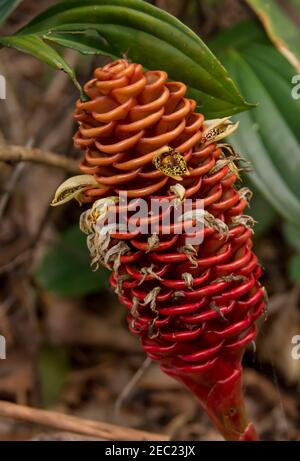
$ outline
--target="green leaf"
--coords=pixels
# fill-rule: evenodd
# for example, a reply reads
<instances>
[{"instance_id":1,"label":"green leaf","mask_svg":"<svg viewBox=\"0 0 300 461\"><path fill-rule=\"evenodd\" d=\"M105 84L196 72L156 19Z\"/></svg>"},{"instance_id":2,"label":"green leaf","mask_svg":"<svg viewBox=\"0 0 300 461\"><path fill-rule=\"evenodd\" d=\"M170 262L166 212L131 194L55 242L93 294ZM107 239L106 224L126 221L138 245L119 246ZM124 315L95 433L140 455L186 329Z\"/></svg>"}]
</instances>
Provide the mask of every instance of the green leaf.
<instances>
[{"instance_id":1,"label":"green leaf","mask_svg":"<svg viewBox=\"0 0 300 461\"><path fill-rule=\"evenodd\" d=\"M10 46L18 45L18 39L32 36L76 49L83 53L92 53L95 49L99 53L116 57L120 57L126 54L131 60L139 62L149 69L161 69L167 71L172 80L181 80L194 90L199 105L207 117L225 116L247 110L252 107L242 97L225 69L198 36L173 16L141 0L86 0L83 5L81 0L70 0L61 2L45 11L15 35L11 37L0 37L0 43L7 45L9 39ZM53 59L43 52L39 57L48 63ZM27 52L32 53L32 48L28 45ZM94 34L92 39L90 35L91 30ZM218 114L218 107L219 103L221 108ZM23 43L23 52L26 47ZM57 65L53 60L53 66Z\"/></svg>"},{"instance_id":2,"label":"green leaf","mask_svg":"<svg viewBox=\"0 0 300 461\"><path fill-rule=\"evenodd\" d=\"M271 227L274 223L276 218L276 213L274 208L270 207L268 203L252 183L249 187L254 194L250 204L250 208L247 210L247 214L253 217L256 222L255 227L255 232L254 237L257 238L266 233Z\"/></svg>"},{"instance_id":3,"label":"green leaf","mask_svg":"<svg viewBox=\"0 0 300 461\"><path fill-rule=\"evenodd\" d=\"M244 55L247 61L252 67L263 84L265 88L272 88L272 100L288 125L292 130L295 137L300 141L299 119L300 115L300 106L299 101L295 102L291 101L292 81L294 74L294 70L290 64L277 52L277 50L269 45L258 44L254 44L248 49L248 53Z\"/></svg>"},{"instance_id":4,"label":"green leaf","mask_svg":"<svg viewBox=\"0 0 300 461\"><path fill-rule=\"evenodd\" d=\"M197 110L205 115L207 119L222 118L231 115L239 113L243 111L239 105L234 105L224 100L211 96L200 90L188 86L187 96L197 101ZM207 108L209 108L209 112L207 112ZM251 106L252 109L255 106Z\"/></svg>"},{"instance_id":5,"label":"green leaf","mask_svg":"<svg viewBox=\"0 0 300 461\"><path fill-rule=\"evenodd\" d=\"M300 33L299 29L300 11L300 4L299 0L285 0L284 3L274 0L247 0L247 2L255 12L261 21L266 31L276 47L295 68L300 73Z\"/></svg>"},{"instance_id":6,"label":"green leaf","mask_svg":"<svg viewBox=\"0 0 300 461\"><path fill-rule=\"evenodd\" d=\"M42 406L46 408L56 403L57 402L65 384L70 368L70 366L66 349L59 346L47 345L43 345L40 350L38 360L38 375L41 393Z\"/></svg>"},{"instance_id":7,"label":"green leaf","mask_svg":"<svg viewBox=\"0 0 300 461\"><path fill-rule=\"evenodd\" d=\"M78 297L102 291L108 286L108 271L102 268L95 272L91 270L89 257L86 245L86 236L79 230L78 225L66 230L59 241L48 249L37 271L36 276L38 282L42 288L57 295L62 296Z\"/></svg>"},{"instance_id":8,"label":"green leaf","mask_svg":"<svg viewBox=\"0 0 300 461\"><path fill-rule=\"evenodd\" d=\"M23 0L0 0L0 25L2 25L10 15L17 7L21 2Z\"/></svg>"},{"instance_id":9,"label":"green leaf","mask_svg":"<svg viewBox=\"0 0 300 461\"><path fill-rule=\"evenodd\" d=\"M240 125L239 129L231 141L238 151L250 162L254 172L248 175L252 181L272 207L276 209L286 220L300 228L300 193L299 182L300 160L300 133L298 128L299 104L291 96L291 76L294 70L273 47L265 36L261 32L255 23L246 23L222 34L212 43L212 47L220 58L226 65L229 71L239 84L240 88L248 98L255 96L259 103L258 107L252 111L239 115Z\"/></svg>"},{"instance_id":10,"label":"green leaf","mask_svg":"<svg viewBox=\"0 0 300 461\"><path fill-rule=\"evenodd\" d=\"M291 282L295 282L296 283L300 281L300 253L299 253L297 254L296 254L290 259L288 267L289 279L290 277Z\"/></svg>"},{"instance_id":11,"label":"green leaf","mask_svg":"<svg viewBox=\"0 0 300 461\"><path fill-rule=\"evenodd\" d=\"M86 33L82 32L64 33L52 33L48 35L44 38L48 41L51 41L59 45L64 47L73 49L83 54L89 55L90 54L106 54L101 50L105 44L105 40L97 34L93 34L91 30ZM117 56L114 57L117 58Z\"/></svg>"},{"instance_id":12,"label":"green leaf","mask_svg":"<svg viewBox=\"0 0 300 461\"><path fill-rule=\"evenodd\" d=\"M79 83L76 78L74 70L70 67L62 57L51 47L45 43L42 39L37 36L33 35L25 35L27 36L22 36L0 37L0 43L5 46L14 48L18 50L29 54L44 62L50 66L59 70L61 70L67 73L75 85L79 90L82 93L81 87Z\"/></svg>"},{"instance_id":13,"label":"green leaf","mask_svg":"<svg viewBox=\"0 0 300 461\"><path fill-rule=\"evenodd\" d=\"M273 87L269 88L264 85L261 79L257 78L259 74L256 70L258 66L254 68L249 65L244 58L236 56L234 59L238 60L237 64L242 73L240 79L241 87L247 89L248 95L255 94L260 103L260 107L255 110L251 113L251 117L254 123L254 127L272 159L274 165L279 172L282 179L288 185L295 195L299 194L300 148L298 141L284 118L281 112L274 103L271 91L275 91ZM261 68L265 73L270 72L267 66L261 64Z\"/></svg>"},{"instance_id":14,"label":"green leaf","mask_svg":"<svg viewBox=\"0 0 300 461\"><path fill-rule=\"evenodd\" d=\"M283 233L286 240L289 245L296 250L300 252L300 229L295 227L288 223L285 223L283 227Z\"/></svg>"}]
</instances>

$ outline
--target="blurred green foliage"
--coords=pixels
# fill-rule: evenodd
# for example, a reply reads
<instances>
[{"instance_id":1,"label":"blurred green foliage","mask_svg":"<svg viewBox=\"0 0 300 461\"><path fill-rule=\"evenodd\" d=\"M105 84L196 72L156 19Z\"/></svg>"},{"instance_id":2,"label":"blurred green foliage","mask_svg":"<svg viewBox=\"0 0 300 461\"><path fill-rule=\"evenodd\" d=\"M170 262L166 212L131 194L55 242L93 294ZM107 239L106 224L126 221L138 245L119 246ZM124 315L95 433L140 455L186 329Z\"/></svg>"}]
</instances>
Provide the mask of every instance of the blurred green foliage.
<instances>
[{"instance_id":1,"label":"blurred green foliage","mask_svg":"<svg viewBox=\"0 0 300 461\"><path fill-rule=\"evenodd\" d=\"M22 1L23 0L0 0L0 25L2 25L10 15L17 7Z\"/></svg>"},{"instance_id":2,"label":"blurred green foliage","mask_svg":"<svg viewBox=\"0 0 300 461\"><path fill-rule=\"evenodd\" d=\"M108 287L108 271L101 267L96 273L91 270L89 253L87 249L86 241L86 237L80 230L76 224L64 232L59 240L49 247L45 254L37 271L36 276L37 281L42 288L63 297L78 297L102 291Z\"/></svg>"},{"instance_id":3,"label":"blurred green foliage","mask_svg":"<svg viewBox=\"0 0 300 461\"><path fill-rule=\"evenodd\" d=\"M300 281L300 254L298 253L294 255L290 258L288 269L290 281L296 283Z\"/></svg>"},{"instance_id":4,"label":"blurred green foliage","mask_svg":"<svg viewBox=\"0 0 300 461\"><path fill-rule=\"evenodd\" d=\"M286 220L296 226L300 227L300 189L299 184L300 162L300 132L299 128L300 108L299 102L292 97L292 78L295 72L293 68L275 48L270 42L261 27L255 22L246 22L227 30L216 37L211 43L211 47L237 82L245 95L249 98L258 102L258 107L246 113L240 114L237 118L240 122L240 128L230 141L242 157L248 160L253 171L248 176L270 205Z\"/></svg>"},{"instance_id":5,"label":"blurred green foliage","mask_svg":"<svg viewBox=\"0 0 300 461\"><path fill-rule=\"evenodd\" d=\"M47 408L53 405L57 402L65 384L70 368L69 360L67 350L62 347L54 345L44 345L39 349L38 366L38 376L41 393L41 400L43 407Z\"/></svg>"},{"instance_id":6,"label":"blurred green foliage","mask_svg":"<svg viewBox=\"0 0 300 461\"><path fill-rule=\"evenodd\" d=\"M299 28L300 12L300 0L284 0L284 2L273 0L246 0L247 2L253 9L262 23L270 39L278 49L295 68L298 72L300 68L300 32Z\"/></svg>"}]
</instances>

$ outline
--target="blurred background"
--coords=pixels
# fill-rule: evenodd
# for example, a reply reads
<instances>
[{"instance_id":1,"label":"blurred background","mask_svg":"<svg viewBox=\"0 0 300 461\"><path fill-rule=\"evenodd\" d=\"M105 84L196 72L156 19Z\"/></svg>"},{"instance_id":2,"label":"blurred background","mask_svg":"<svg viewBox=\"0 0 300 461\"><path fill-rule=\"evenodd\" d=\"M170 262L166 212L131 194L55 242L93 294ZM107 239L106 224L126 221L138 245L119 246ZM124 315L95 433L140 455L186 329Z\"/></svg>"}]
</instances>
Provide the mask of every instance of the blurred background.
<instances>
[{"instance_id":1,"label":"blurred background","mask_svg":"<svg viewBox=\"0 0 300 461\"><path fill-rule=\"evenodd\" d=\"M14 163L0 162L0 334L6 338L6 360L0 360L0 399L20 404L56 410L86 418L104 421L167 435L174 439L221 440L192 396L177 383L160 372L158 365L147 362L138 342L127 330L125 311L108 285L108 273L103 269L92 273L84 235L79 231L78 222L81 209L74 203L50 210L49 204L58 185L70 174L67 170L25 162ZM250 347L245 356L245 385L249 415L257 424L258 430L264 440L300 440L300 353L292 355L292 339L300 333L300 244L299 217L296 212L300 194L300 131L299 127L300 101L292 97L292 77L298 73L269 41L251 8L242 0L158 0L150 2L172 13L198 33L213 49L240 87L244 96L260 105L254 111L236 116L241 122L241 134L232 139L242 155L252 162L253 173L244 179L255 191L249 212L258 223L256 227L255 248L264 268L263 280L269 295L268 322L263 323L255 347ZM16 145L36 147L75 159L80 155L72 146L72 137L77 127L72 116L78 93L66 75L52 70L31 57L5 48L1 51L0 72L6 79L7 99L0 101L0 145ZM1 34L13 33L38 13L55 2L48 0L24 0L17 8L2 27ZM41 427L0 418L0 440L28 440L46 433ZM91 77L93 69L107 62L107 58L80 55L68 49L64 54L67 61L75 68L82 84Z\"/></svg>"}]
</instances>

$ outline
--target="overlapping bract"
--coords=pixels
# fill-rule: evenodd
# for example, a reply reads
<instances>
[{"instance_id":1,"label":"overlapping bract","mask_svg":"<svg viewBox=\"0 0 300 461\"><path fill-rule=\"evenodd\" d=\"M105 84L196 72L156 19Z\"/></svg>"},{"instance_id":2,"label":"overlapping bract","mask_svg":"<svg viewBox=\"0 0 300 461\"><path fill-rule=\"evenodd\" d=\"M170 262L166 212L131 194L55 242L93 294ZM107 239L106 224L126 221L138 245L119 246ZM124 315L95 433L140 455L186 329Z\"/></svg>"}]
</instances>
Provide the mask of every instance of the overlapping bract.
<instances>
[{"instance_id":1,"label":"overlapping bract","mask_svg":"<svg viewBox=\"0 0 300 461\"><path fill-rule=\"evenodd\" d=\"M227 438L244 439L255 438L253 427L245 423L240 392L241 360L245 348L256 336L255 322L263 312L265 305L265 293L259 282L261 269L252 248L252 231L248 217L242 214L251 196L246 188L237 189L238 169L235 162L239 159L230 146L216 142L222 135L219 122L206 123L201 114L195 113L195 102L185 97L186 86L178 82L169 82L166 73L161 71L144 71L140 65L119 60L96 70L94 79L85 85L85 91L91 99L87 102L78 102L75 117L81 123L74 139L75 145L86 152L80 166L84 174L93 174L102 187L85 190L83 201L94 202L103 197L115 196L125 190L130 198L144 198L148 201L157 196L170 200L203 199L205 214L204 242L193 246L185 244L188 234L177 234L175 223L167 236L161 225L157 234L144 235L138 232L111 233L100 239L93 225L84 226L89 236L89 246L95 262L103 263L112 270L111 284L118 294L121 302L128 310L129 329L141 339L143 348L152 359L160 362L163 370L184 382L196 394L216 425ZM168 146L185 158L188 171L178 180L159 169L153 161L160 149ZM150 223L162 217L149 215L146 220ZM87 210L82 222L91 216Z\"/></svg>"}]
</instances>

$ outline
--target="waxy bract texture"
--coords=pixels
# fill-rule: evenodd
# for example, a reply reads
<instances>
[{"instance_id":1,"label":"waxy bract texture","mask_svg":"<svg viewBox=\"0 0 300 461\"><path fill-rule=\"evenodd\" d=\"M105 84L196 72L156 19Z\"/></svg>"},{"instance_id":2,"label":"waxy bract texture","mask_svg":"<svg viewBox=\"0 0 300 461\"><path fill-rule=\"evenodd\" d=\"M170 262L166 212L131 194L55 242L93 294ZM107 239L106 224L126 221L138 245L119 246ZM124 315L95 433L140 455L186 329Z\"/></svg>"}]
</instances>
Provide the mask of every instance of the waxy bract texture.
<instances>
[{"instance_id":1,"label":"waxy bract texture","mask_svg":"<svg viewBox=\"0 0 300 461\"><path fill-rule=\"evenodd\" d=\"M166 73L161 71L144 71L141 65L130 63L123 58L96 70L95 77L83 87L90 100L86 102L78 101L75 117L80 126L74 140L76 146L84 151L81 169L84 175L93 175L100 187L84 188L79 201L94 204L82 216L81 227L88 235L88 244L96 267L99 262L112 270L110 281L121 302L128 310L128 324L131 331L140 338L142 346L150 358L160 362L162 370L185 384L197 397L215 425L227 440L253 440L257 437L253 425L245 419L241 380L241 362L246 346L254 340L257 334L255 322L265 309L265 292L259 282L261 268L252 249L252 221L243 213L252 193L241 186L239 176L240 158L228 144L222 144L222 139L238 127L226 119L206 122L201 114L195 112L196 102L185 97L186 86L179 82L170 82ZM158 233L145 235L138 232L111 233L100 236L96 223L105 201L95 208L95 202L111 196L115 207L120 191L126 191L131 199L163 197L168 200L203 199L205 214L204 242L195 246L186 244L187 233L177 234L175 224L167 236L159 226ZM148 221L159 220L161 216L148 215ZM190 217L192 222L198 216L196 207Z\"/></svg>"}]
</instances>

